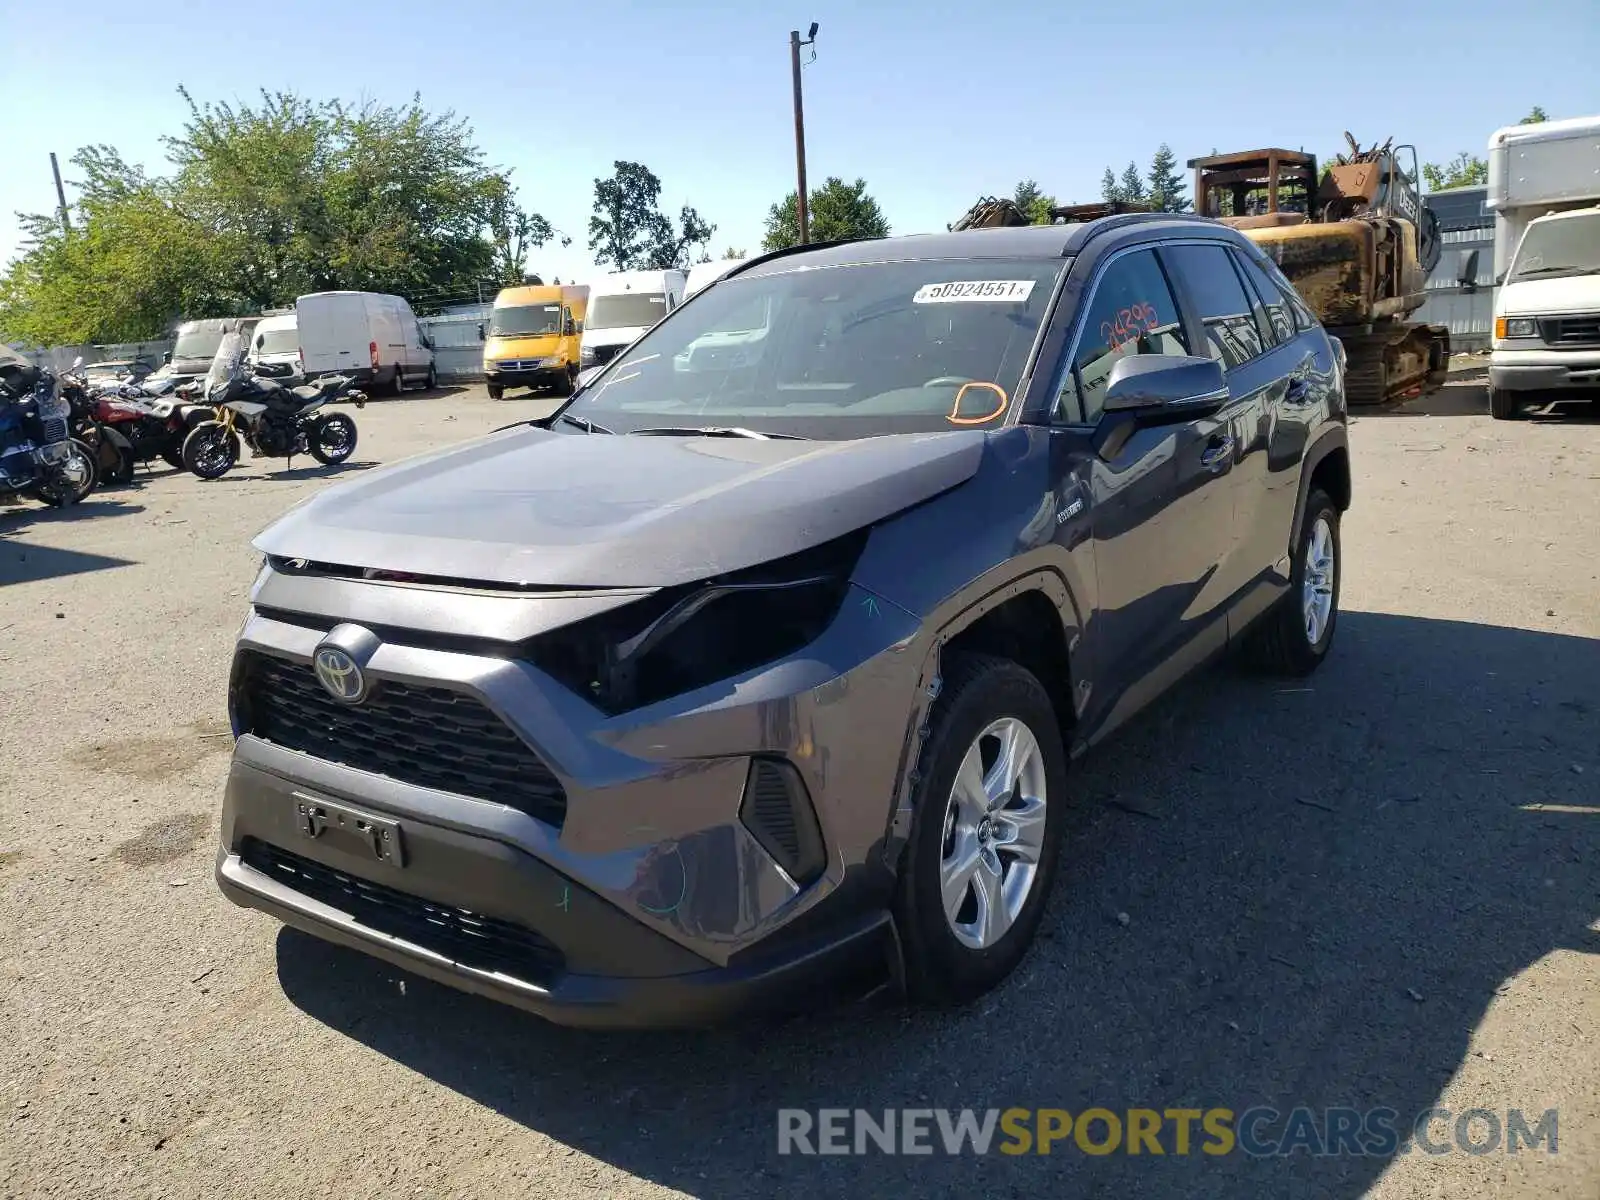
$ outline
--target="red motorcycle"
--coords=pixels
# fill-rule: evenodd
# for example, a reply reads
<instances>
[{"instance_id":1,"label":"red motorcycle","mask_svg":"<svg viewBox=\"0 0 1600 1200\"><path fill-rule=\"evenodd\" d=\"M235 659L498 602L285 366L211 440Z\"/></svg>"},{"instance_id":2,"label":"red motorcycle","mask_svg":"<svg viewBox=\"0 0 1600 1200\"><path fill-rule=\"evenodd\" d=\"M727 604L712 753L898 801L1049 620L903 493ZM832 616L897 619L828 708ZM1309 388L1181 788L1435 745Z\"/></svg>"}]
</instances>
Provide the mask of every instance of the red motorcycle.
<instances>
[{"instance_id":1,"label":"red motorcycle","mask_svg":"<svg viewBox=\"0 0 1600 1200\"><path fill-rule=\"evenodd\" d=\"M63 389L72 405L74 434L94 450L103 481L120 484L131 482L137 464L157 457L182 470L182 444L193 427L213 415L208 407L191 402L166 388L156 392L133 384L94 390L79 376L64 377Z\"/></svg>"}]
</instances>

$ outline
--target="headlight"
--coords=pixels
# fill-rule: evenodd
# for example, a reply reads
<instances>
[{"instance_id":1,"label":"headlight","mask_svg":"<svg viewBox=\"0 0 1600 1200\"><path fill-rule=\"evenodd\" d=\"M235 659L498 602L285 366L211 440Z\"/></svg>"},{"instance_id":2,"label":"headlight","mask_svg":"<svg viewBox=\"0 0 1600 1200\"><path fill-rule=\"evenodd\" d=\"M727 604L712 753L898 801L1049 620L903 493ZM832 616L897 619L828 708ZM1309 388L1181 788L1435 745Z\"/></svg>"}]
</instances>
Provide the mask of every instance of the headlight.
<instances>
[{"instance_id":1,"label":"headlight","mask_svg":"<svg viewBox=\"0 0 1600 1200\"><path fill-rule=\"evenodd\" d=\"M1495 336L1502 339L1511 338L1529 338L1537 336L1537 326L1534 318L1503 318L1496 319L1496 327Z\"/></svg>"},{"instance_id":2,"label":"headlight","mask_svg":"<svg viewBox=\"0 0 1600 1200\"><path fill-rule=\"evenodd\" d=\"M663 589L645 599L530 639L521 649L527 660L607 713L615 715L739 675L785 657L816 640L837 617L868 532L864 529L780 560L691 584Z\"/></svg>"}]
</instances>

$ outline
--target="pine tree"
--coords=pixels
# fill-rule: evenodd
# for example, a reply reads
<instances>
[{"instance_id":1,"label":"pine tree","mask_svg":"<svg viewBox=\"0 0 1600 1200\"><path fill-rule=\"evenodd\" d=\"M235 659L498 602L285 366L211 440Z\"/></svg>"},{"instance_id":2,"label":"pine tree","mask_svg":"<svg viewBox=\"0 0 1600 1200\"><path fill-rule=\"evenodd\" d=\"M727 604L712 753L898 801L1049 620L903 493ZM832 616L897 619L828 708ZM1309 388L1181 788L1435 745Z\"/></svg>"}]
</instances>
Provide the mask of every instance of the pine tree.
<instances>
[{"instance_id":1,"label":"pine tree","mask_svg":"<svg viewBox=\"0 0 1600 1200\"><path fill-rule=\"evenodd\" d=\"M1130 160L1119 181L1120 198L1125 201L1134 202L1143 202L1146 198L1146 191L1144 182L1135 163Z\"/></svg>"},{"instance_id":2,"label":"pine tree","mask_svg":"<svg viewBox=\"0 0 1600 1200\"><path fill-rule=\"evenodd\" d=\"M1016 186L1012 198L1016 206L1026 214L1042 194L1037 182L1031 179L1020 181Z\"/></svg>"},{"instance_id":3,"label":"pine tree","mask_svg":"<svg viewBox=\"0 0 1600 1200\"><path fill-rule=\"evenodd\" d=\"M1158 212L1188 212L1192 203L1185 194L1186 188L1183 176L1178 170L1176 157L1167 143L1162 143L1153 157L1148 173L1149 200Z\"/></svg>"},{"instance_id":4,"label":"pine tree","mask_svg":"<svg viewBox=\"0 0 1600 1200\"><path fill-rule=\"evenodd\" d=\"M1104 172L1101 183L1101 195L1103 200L1108 203L1114 203L1123 198L1113 170L1108 165Z\"/></svg>"}]
</instances>

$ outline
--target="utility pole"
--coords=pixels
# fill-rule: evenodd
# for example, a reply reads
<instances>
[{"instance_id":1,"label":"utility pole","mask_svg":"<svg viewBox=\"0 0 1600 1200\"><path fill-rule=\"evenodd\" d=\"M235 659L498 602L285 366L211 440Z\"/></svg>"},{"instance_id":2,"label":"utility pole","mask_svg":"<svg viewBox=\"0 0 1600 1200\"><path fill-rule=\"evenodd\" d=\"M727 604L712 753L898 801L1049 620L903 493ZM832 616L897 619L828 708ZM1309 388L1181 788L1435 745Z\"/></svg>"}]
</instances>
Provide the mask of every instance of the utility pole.
<instances>
[{"instance_id":1,"label":"utility pole","mask_svg":"<svg viewBox=\"0 0 1600 1200\"><path fill-rule=\"evenodd\" d=\"M57 158L55 152L50 152L50 159L56 192L58 199L58 212L64 232L70 232L70 223L63 185Z\"/></svg>"},{"instance_id":2,"label":"utility pole","mask_svg":"<svg viewBox=\"0 0 1600 1200\"><path fill-rule=\"evenodd\" d=\"M809 244L809 221L804 132L800 49L814 43L819 25L815 21L810 25L807 38L802 40L798 30L791 31L790 38L797 169L797 212L800 245Z\"/></svg>"}]
</instances>

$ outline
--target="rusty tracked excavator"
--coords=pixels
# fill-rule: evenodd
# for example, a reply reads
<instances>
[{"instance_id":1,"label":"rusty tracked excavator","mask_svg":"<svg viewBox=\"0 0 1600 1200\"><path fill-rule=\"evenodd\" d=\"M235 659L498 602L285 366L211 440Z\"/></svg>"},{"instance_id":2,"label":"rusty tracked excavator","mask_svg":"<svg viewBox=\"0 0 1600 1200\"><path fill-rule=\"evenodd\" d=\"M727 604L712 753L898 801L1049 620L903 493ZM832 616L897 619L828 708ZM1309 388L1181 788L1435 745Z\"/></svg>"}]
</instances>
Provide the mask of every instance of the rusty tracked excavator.
<instances>
[{"instance_id":1,"label":"rusty tracked excavator","mask_svg":"<svg viewBox=\"0 0 1600 1200\"><path fill-rule=\"evenodd\" d=\"M1013 200L1004 198L984 197L948 228L954 232L970 229L1029 226L1034 223ZM1054 207L1050 209L1051 224L1069 224L1082 223L1105 216L1128 212L1151 211L1147 205L1121 201Z\"/></svg>"},{"instance_id":2,"label":"rusty tracked excavator","mask_svg":"<svg viewBox=\"0 0 1600 1200\"><path fill-rule=\"evenodd\" d=\"M1448 328L1407 321L1425 301L1425 280L1442 251L1437 219L1419 195L1415 149L1390 142L1364 150L1347 132L1348 151L1319 175L1315 156L1277 148L1196 158L1187 163L1195 172L1195 211L1237 228L1270 255L1329 332L1343 343L1347 357L1346 392L1350 404L1378 404L1439 386L1447 373L1450 349Z\"/></svg>"}]
</instances>

